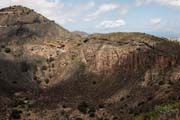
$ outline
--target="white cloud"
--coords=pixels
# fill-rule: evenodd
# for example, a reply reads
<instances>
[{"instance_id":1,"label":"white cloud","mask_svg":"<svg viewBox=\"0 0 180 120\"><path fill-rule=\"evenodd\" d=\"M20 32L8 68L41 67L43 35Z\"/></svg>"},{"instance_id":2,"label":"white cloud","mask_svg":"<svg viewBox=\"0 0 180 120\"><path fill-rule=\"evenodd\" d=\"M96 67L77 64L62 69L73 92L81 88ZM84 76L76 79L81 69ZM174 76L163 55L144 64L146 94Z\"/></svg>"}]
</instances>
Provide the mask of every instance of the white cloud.
<instances>
[{"instance_id":1,"label":"white cloud","mask_svg":"<svg viewBox=\"0 0 180 120\"><path fill-rule=\"evenodd\" d=\"M112 21L114 20L108 20L102 21L99 26L99 27L108 28L117 28L125 25L126 24L124 20L120 19L116 20Z\"/></svg>"},{"instance_id":2,"label":"white cloud","mask_svg":"<svg viewBox=\"0 0 180 120\"><path fill-rule=\"evenodd\" d=\"M103 4L103 5L99 7L99 8L93 15L97 16L95 15L97 15L111 11L119 7L117 4Z\"/></svg>"},{"instance_id":3,"label":"white cloud","mask_svg":"<svg viewBox=\"0 0 180 120\"><path fill-rule=\"evenodd\" d=\"M103 4L100 6L99 7L95 12L87 16L84 20L86 21L90 21L95 19L101 15L114 10L120 7L118 6L120 5L116 4L110 3L112 4Z\"/></svg>"},{"instance_id":4,"label":"white cloud","mask_svg":"<svg viewBox=\"0 0 180 120\"><path fill-rule=\"evenodd\" d=\"M66 5L63 9L56 11L53 12L56 14L54 19L63 20L65 20L65 22L69 22L74 23L76 22L76 18L78 17L82 17L83 13L84 15L88 10L92 9L95 5L95 3L93 2L89 2L89 3L77 5L75 6L71 4L70 5Z\"/></svg>"},{"instance_id":5,"label":"white cloud","mask_svg":"<svg viewBox=\"0 0 180 120\"><path fill-rule=\"evenodd\" d=\"M121 10L119 12L120 15L124 15L128 13L129 9L127 8L121 8Z\"/></svg>"},{"instance_id":6,"label":"white cloud","mask_svg":"<svg viewBox=\"0 0 180 120\"><path fill-rule=\"evenodd\" d=\"M161 24L162 20L161 18L154 18L150 20L150 25L155 26L157 26Z\"/></svg>"},{"instance_id":7,"label":"white cloud","mask_svg":"<svg viewBox=\"0 0 180 120\"><path fill-rule=\"evenodd\" d=\"M171 6L180 7L180 0L136 0L136 5L139 6L144 4L153 3L157 3L163 5Z\"/></svg>"},{"instance_id":8,"label":"white cloud","mask_svg":"<svg viewBox=\"0 0 180 120\"><path fill-rule=\"evenodd\" d=\"M158 0L158 2L160 2L162 4L174 6L176 6L180 7L180 0Z\"/></svg>"},{"instance_id":9,"label":"white cloud","mask_svg":"<svg viewBox=\"0 0 180 120\"><path fill-rule=\"evenodd\" d=\"M77 21L74 19L83 12L84 12L90 9L95 6L95 4L94 2L90 2L85 4L80 4L75 6L67 4L63 4L65 3L58 1L60 0L1 0L0 7L1 8L10 6L15 5L22 5L30 8L33 9L39 13L40 13L49 18L54 20L58 23L63 24L67 22L73 22Z\"/></svg>"},{"instance_id":10,"label":"white cloud","mask_svg":"<svg viewBox=\"0 0 180 120\"><path fill-rule=\"evenodd\" d=\"M146 0L136 0L136 6L140 6L146 3L148 1Z\"/></svg>"}]
</instances>

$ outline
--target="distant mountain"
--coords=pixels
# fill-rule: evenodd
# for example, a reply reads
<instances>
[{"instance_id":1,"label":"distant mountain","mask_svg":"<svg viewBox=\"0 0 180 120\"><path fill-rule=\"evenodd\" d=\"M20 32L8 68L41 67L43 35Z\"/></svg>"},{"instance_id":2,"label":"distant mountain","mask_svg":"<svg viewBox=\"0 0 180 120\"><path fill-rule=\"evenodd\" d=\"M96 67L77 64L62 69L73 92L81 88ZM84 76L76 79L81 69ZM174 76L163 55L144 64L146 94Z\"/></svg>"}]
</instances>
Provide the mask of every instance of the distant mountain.
<instances>
[{"instance_id":1,"label":"distant mountain","mask_svg":"<svg viewBox=\"0 0 180 120\"><path fill-rule=\"evenodd\" d=\"M160 37L173 38L179 38L180 36L180 34L173 32L149 32L149 33Z\"/></svg>"},{"instance_id":2,"label":"distant mountain","mask_svg":"<svg viewBox=\"0 0 180 120\"><path fill-rule=\"evenodd\" d=\"M82 32L70 32L67 30L30 9L20 6L14 6L0 10L0 119L5 120L18 120L16 119L28 120L116 120L179 120L180 116L180 43L176 41L171 41L165 38L161 38L143 33L121 33L121 32L105 34L96 34L88 35Z\"/></svg>"},{"instance_id":3,"label":"distant mountain","mask_svg":"<svg viewBox=\"0 0 180 120\"><path fill-rule=\"evenodd\" d=\"M73 31L75 32L71 32L73 33L80 36L85 37L87 37L89 34L85 32L79 31Z\"/></svg>"}]
</instances>

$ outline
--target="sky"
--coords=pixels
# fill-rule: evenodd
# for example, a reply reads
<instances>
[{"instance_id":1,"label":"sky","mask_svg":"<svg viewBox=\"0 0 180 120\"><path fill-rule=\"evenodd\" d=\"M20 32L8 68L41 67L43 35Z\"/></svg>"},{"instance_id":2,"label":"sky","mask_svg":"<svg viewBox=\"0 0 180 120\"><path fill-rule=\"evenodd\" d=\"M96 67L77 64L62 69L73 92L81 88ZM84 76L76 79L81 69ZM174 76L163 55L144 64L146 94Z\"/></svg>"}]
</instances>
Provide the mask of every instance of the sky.
<instances>
[{"instance_id":1,"label":"sky","mask_svg":"<svg viewBox=\"0 0 180 120\"><path fill-rule=\"evenodd\" d=\"M121 32L143 32L156 35L165 37L169 37L180 38L180 0L0 0L0 8L7 7L11 5L22 5L30 8L34 10L52 20L54 20L60 25L71 31L83 31L89 33L98 33Z\"/></svg>"}]
</instances>

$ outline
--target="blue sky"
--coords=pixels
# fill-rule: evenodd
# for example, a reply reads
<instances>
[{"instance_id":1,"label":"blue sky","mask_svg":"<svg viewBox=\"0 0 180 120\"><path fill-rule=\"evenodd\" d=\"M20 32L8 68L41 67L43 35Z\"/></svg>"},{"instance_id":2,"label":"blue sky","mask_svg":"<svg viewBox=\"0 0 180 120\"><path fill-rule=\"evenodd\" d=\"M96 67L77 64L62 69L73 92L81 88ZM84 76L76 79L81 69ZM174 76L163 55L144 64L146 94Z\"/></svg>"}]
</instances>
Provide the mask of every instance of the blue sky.
<instances>
[{"instance_id":1,"label":"blue sky","mask_svg":"<svg viewBox=\"0 0 180 120\"><path fill-rule=\"evenodd\" d=\"M29 7L33 9L42 14L50 19L55 21L62 26L71 31L82 31L90 33L95 33L124 32L144 32L161 36L168 37L180 37L180 0L0 0L0 8L6 7L10 5L21 5Z\"/></svg>"}]
</instances>

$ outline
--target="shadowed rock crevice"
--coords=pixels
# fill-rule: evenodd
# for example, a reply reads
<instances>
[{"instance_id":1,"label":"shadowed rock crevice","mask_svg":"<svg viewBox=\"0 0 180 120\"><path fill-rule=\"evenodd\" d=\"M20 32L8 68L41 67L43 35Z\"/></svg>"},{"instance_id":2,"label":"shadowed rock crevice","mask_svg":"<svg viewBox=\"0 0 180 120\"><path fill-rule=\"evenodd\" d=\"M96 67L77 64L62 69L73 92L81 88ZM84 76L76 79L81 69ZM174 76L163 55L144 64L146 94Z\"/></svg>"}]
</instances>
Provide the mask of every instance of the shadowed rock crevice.
<instances>
[{"instance_id":1,"label":"shadowed rock crevice","mask_svg":"<svg viewBox=\"0 0 180 120\"><path fill-rule=\"evenodd\" d=\"M36 85L36 83L33 79L33 64L29 63L27 62L29 61L20 61L4 59L0 59L0 72L1 70L0 77L1 83L0 87L4 93L12 95L17 92L24 91L32 91Z\"/></svg>"}]
</instances>

